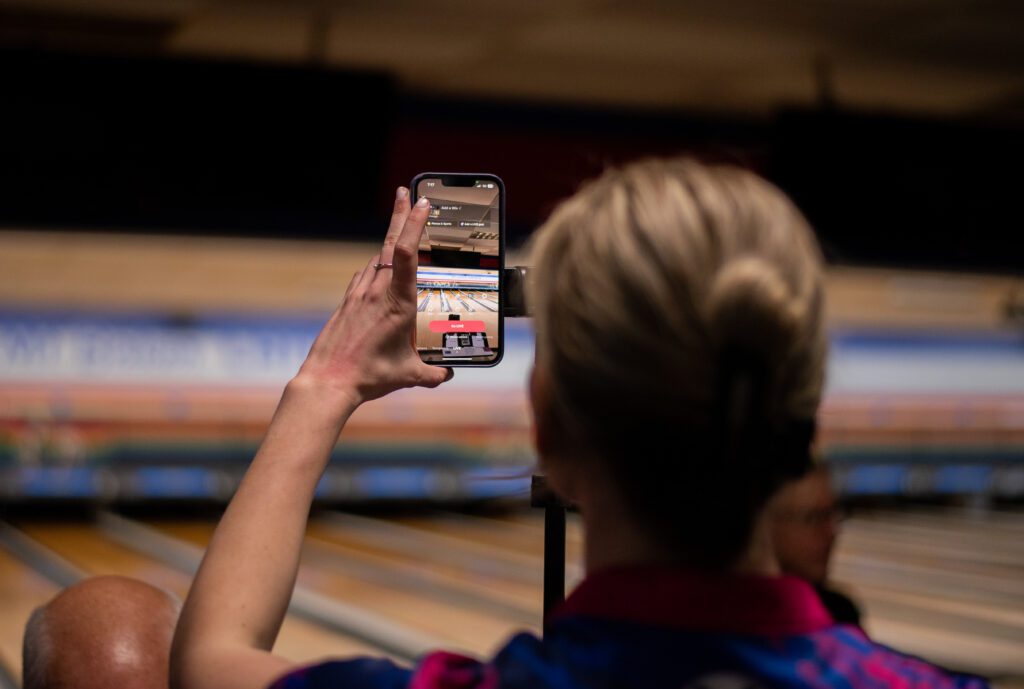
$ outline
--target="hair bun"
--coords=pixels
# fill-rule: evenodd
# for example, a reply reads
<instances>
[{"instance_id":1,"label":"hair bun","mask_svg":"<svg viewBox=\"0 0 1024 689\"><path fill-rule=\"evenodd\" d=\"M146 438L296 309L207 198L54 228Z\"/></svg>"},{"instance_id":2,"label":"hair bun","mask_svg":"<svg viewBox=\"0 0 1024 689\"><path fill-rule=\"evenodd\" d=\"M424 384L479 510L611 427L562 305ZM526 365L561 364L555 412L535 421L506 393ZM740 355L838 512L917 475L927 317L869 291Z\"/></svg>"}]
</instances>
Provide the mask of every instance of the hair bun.
<instances>
[{"instance_id":1,"label":"hair bun","mask_svg":"<svg viewBox=\"0 0 1024 689\"><path fill-rule=\"evenodd\" d=\"M708 329L712 345L718 353L746 358L745 364L775 368L799 342L804 307L797 299L776 266L760 257L751 256L729 261L713 276L706 302Z\"/></svg>"}]
</instances>

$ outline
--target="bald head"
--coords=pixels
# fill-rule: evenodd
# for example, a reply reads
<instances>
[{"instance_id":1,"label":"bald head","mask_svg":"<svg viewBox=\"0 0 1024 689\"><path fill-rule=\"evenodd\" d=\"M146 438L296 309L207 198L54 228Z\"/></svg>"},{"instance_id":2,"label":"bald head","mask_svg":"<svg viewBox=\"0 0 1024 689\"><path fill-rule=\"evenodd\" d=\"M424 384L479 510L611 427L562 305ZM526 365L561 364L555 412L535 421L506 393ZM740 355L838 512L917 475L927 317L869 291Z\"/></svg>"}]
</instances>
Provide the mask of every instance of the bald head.
<instances>
[{"instance_id":1,"label":"bald head","mask_svg":"<svg viewBox=\"0 0 1024 689\"><path fill-rule=\"evenodd\" d=\"M171 642L181 603L165 591L139 581L123 577L105 576L85 580L63 591L47 604L34 612L26 627L23 649L24 663L24 689L84 689L118 687L125 689L165 689L168 685L168 661Z\"/></svg>"}]
</instances>

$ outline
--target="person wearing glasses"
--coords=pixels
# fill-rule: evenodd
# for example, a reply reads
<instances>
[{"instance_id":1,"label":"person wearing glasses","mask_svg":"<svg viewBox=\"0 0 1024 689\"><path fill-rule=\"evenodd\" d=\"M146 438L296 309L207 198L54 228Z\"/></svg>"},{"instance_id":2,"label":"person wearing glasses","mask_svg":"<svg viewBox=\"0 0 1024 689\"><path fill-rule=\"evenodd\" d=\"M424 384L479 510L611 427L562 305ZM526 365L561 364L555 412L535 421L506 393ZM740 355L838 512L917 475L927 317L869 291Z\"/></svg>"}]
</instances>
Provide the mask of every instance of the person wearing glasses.
<instances>
[{"instance_id":1,"label":"person wearing glasses","mask_svg":"<svg viewBox=\"0 0 1024 689\"><path fill-rule=\"evenodd\" d=\"M825 607L836 622L857 625L861 624L860 610L852 599L832 586L828 580L831 560L840 525L845 514L836 497L827 467L819 464L805 476L782 485L772 502L772 536L780 569L784 572L804 579L813 586Z\"/></svg>"}]
</instances>

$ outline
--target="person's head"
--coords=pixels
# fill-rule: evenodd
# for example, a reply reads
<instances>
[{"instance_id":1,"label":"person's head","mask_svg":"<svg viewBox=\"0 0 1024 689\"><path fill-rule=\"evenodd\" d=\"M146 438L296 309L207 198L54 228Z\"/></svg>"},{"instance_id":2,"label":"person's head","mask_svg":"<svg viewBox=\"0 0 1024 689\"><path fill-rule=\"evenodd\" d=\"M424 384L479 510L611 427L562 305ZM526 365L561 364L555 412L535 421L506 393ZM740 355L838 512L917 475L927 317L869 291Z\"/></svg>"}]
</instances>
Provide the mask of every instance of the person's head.
<instances>
[{"instance_id":1,"label":"person's head","mask_svg":"<svg viewBox=\"0 0 1024 689\"><path fill-rule=\"evenodd\" d=\"M786 483L771 500L771 517L772 539L776 556L783 571L803 578L815 584L823 584L827 577L832 550L838 531L838 519L837 502L828 471L825 467L819 466L803 477Z\"/></svg>"},{"instance_id":2,"label":"person's head","mask_svg":"<svg viewBox=\"0 0 1024 689\"><path fill-rule=\"evenodd\" d=\"M806 469L807 448L822 390L826 344L823 328L822 260L808 223L782 192L755 174L732 167L708 167L689 159L644 161L609 171L560 205L532 239L529 297L536 328L537 356L531 388L541 466L555 488L574 501L573 482L605 480L644 530L689 564L718 568L733 565L748 543L753 524L768 498L785 479Z\"/></svg>"},{"instance_id":3,"label":"person's head","mask_svg":"<svg viewBox=\"0 0 1024 689\"><path fill-rule=\"evenodd\" d=\"M168 685L169 651L181 603L168 593L143 582L116 576L105 576L89 579L66 589L32 614L26 626L23 644L23 689L81 689L118 687L126 689L165 689Z\"/></svg>"}]
</instances>

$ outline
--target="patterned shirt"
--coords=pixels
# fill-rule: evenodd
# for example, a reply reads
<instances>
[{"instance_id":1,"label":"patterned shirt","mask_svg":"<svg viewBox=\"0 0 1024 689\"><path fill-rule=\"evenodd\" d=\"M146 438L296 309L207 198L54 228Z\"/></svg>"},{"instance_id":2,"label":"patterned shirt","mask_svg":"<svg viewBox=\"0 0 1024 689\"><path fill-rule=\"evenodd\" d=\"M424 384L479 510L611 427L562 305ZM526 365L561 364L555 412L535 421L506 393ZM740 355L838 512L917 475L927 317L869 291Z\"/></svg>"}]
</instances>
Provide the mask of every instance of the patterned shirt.
<instances>
[{"instance_id":1,"label":"patterned shirt","mask_svg":"<svg viewBox=\"0 0 1024 689\"><path fill-rule=\"evenodd\" d=\"M606 689L754 689L759 688L882 689L981 689L989 685L979 677L956 674L870 641L859 627L834 623L810 585L797 578L713 574L663 567L611 568L590 574L547 621L543 638L524 633L515 636L492 658L484 661L448 652L429 653L413 668L402 668L387 660L364 658L329 662L293 671L275 682L271 689Z\"/></svg>"}]
</instances>

